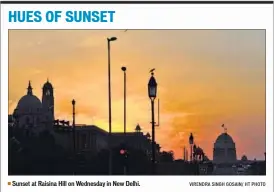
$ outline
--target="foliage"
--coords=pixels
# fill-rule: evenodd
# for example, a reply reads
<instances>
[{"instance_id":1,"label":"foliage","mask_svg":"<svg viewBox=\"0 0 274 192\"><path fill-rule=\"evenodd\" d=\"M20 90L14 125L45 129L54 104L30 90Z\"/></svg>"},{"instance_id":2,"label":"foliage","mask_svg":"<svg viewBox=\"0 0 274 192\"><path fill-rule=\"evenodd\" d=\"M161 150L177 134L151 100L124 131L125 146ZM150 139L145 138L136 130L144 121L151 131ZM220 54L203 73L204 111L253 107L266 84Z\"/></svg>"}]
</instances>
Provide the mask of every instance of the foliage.
<instances>
[{"instance_id":1,"label":"foliage","mask_svg":"<svg viewBox=\"0 0 274 192\"><path fill-rule=\"evenodd\" d=\"M173 151L168 151L170 152L164 151L160 153L160 162L173 162L174 160L174 155Z\"/></svg>"}]
</instances>

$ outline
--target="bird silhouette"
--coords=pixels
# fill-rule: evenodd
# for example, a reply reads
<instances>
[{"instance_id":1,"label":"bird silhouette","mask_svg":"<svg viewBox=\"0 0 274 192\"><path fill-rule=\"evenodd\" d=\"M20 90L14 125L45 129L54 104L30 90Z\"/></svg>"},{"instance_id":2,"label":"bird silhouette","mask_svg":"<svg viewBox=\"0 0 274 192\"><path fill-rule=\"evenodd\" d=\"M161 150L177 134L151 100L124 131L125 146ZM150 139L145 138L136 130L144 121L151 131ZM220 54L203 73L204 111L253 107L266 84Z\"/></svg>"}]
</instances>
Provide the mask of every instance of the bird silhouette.
<instances>
[{"instance_id":1,"label":"bird silhouette","mask_svg":"<svg viewBox=\"0 0 274 192\"><path fill-rule=\"evenodd\" d=\"M156 68L154 68L150 70L150 73L153 73L155 69Z\"/></svg>"}]
</instances>

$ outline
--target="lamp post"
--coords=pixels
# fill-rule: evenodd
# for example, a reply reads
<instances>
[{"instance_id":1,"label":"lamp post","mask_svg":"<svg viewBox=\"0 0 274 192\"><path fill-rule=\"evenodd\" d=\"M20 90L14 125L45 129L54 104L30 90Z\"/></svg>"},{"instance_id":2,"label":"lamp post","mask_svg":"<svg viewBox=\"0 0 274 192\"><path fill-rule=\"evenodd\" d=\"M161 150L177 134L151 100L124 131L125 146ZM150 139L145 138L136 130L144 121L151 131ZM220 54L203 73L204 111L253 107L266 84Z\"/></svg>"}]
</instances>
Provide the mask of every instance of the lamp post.
<instances>
[{"instance_id":1,"label":"lamp post","mask_svg":"<svg viewBox=\"0 0 274 192\"><path fill-rule=\"evenodd\" d=\"M76 102L73 98L72 102L73 112L73 119L72 123L73 129L73 150L74 166L74 174L75 176L76 162L76 140L75 125L75 106Z\"/></svg>"},{"instance_id":2,"label":"lamp post","mask_svg":"<svg viewBox=\"0 0 274 192\"><path fill-rule=\"evenodd\" d=\"M113 174L112 173L112 148L111 150L112 144L111 140L112 130L112 124L111 107L111 79L110 66L111 62L110 55L110 44L113 40L114 41L118 39L115 37L109 37L111 38L107 38L108 54L108 94L109 112L109 136L108 140L109 150L109 175Z\"/></svg>"},{"instance_id":3,"label":"lamp post","mask_svg":"<svg viewBox=\"0 0 274 192\"><path fill-rule=\"evenodd\" d=\"M124 73L124 134L126 137L126 67L122 67L121 69Z\"/></svg>"},{"instance_id":4,"label":"lamp post","mask_svg":"<svg viewBox=\"0 0 274 192\"><path fill-rule=\"evenodd\" d=\"M154 109L154 102L156 98L157 94L157 83L155 78L154 75L153 71L151 71L151 76L148 85L148 95L151 101L152 120L152 152L152 174L155 174L155 126Z\"/></svg>"},{"instance_id":5,"label":"lamp post","mask_svg":"<svg viewBox=\"0 0 274 192\"><path fill-rule=\"evenodd\" d=\"M124 135L125 145L126 143L126 67L123 66L121 69L124 73ZM126 175L126 165L124 165L124 175Z\"/></svg>"}]
</instances>

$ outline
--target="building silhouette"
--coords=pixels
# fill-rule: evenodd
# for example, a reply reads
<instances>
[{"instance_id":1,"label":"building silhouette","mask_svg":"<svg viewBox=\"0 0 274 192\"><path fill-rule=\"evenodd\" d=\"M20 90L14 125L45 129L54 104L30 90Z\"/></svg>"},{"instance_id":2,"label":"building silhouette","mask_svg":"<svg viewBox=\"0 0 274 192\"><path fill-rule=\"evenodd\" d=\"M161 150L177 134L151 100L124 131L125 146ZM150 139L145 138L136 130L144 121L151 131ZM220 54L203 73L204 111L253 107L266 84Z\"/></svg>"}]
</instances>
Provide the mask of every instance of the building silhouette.
<instances>
[{"instance_id":1,"label":"building silhouette","mask_svg":"<svg viewBox=\"0 0 274 192\"><path fill-rule=\"evenodd\" d=\"M12 116L15 121L16 127L20 129L24 132L24 134L36 136L40 133L47 130L47 131L52 132L54 116L51 106L53 97L53 89L48 89L50 84L48 81L44 86L45 88L43 92L43 98L42 103L39 99L39 98L34 95L32 90L33 90L30 80L27 88L27 92L19 101L16 107Z\"/></svg>"},{"instance_id":2,"label":"building silhouette","mask_svg":"<svg viewBox=\"0 0 274 192\"><path fill-rule=\"evenodd\" d=\"M43 108L48 109L48 110L51 114L52 119L54 119L54 96L53 87L51 83L47 80L47 81L44 85L42 89L42 102Z\"/></svg>"},{"instance_id":3,"label":"building silhouette","mask_svg":"<svg viewBox=\"0 0 274 192\"><path fill-rule=\"evenodd\" d=\"M232 138L228 133L225 132L218 136L214 144L213 155L213 163L216 164L231 164L236 163L237 159L236 151L236 147L234 142Z\"/></svg>"},{"instance_id":4,"label":"building silhouette","mask_svg":"<svg viewBox=\"0 0 274 192\"><path fill-rule=\"evenodd\" d=\"M33 93L33 89L30 81L29 81L26 94L20 98L14 112L8 116L9 138L9 149L12 153L9 152L10 169L12 174L16 173L43 174L51 173L58 174L70 174L75 172L75 166L79 168L80 173L106 174L108 171L106 167L108 154L108 147L113 149L116 163L115 172L123 174L124 167L128 165L127 170L133 174L150 174L149 169L152 153L150 133L143 133L141 126L137 124L134 132L112 132L111 146L109 146L109 135L108 132L95 125L78 124L77 120L74 128L68 120L55 119L54 87L47 79L42 88L42 96L41 100ZM240 174L265 175L265 161L249 160L246 157L241 160L237 160L236 145L232 138L226 130L218 136L214 144L213 151L213 160L211 161L207 158L204 150L195 144L193 135L190 133L190 152L184 147L183 160L174 160L172 151L168 152L162 151L160 145L156 143L155 147L157 168L157 174L164 175L208 175L212 174L219 175L235 175ZM123 159L119 153L121 145L125 150L129 150L129 157ZM85 161L81 159L78 161L75 155L84 156ZM55 167L49 162L56 162ZM75 137L73 133L75 127ZM74 148L74 140L75 142L75 151ZM93 171L88 172L88 169Z\"/></svg>"},{"instance_id":5,"label":"building silhouette","mask_svg":"<svg viewBox=\"0 0 274 192\"><path fill-rule=\"evenodd\" d=\"M68 120L55 119L54 108L55 110L54 97L54 92L53 85L47 80L44 84L42 90L42 102L33 92L30 80L28 85L27 92L19 101L17 106L13 114L9 115L9 123L14 125L15 131L23 131L26 135L35 137L46 131L50 133L54 136L56 144L62 146L66 151L71 152L73 151L73 127ZM76 153L85 153L94 154L108 148L108 132L95 125L75 124L75 133ZM112 148L117 147L123 143L129 147L144 151L147 154L151 154L151 142L149 133L144 134L139 124L137 124L134 132L127 132L126 134L118 132L112 133ZM160 149L159 144L156 144L156 152L159 153Z\"/></svg>"}]
</instances>

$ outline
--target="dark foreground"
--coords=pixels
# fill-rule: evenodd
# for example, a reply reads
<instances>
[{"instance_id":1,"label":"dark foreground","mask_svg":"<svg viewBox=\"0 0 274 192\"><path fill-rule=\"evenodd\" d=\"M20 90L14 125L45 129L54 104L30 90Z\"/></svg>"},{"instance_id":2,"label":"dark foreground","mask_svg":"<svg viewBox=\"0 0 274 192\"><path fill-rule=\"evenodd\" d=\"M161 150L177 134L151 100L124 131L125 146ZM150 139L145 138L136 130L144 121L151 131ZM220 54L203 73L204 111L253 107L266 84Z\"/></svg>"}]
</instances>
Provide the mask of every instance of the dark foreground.
<instances>
[{"instance_id":1,"label":"dark foreground","mask_svg":"<svg viewBox=\"0 0 274 192\"><path fill-rule=\"evenodd\" d=\"M67 152L61 147L55 144L54 137L46 133L37 137L30 137L10 136L9 143L9 175L109 175L109 150L103 150L98 153L94 153L90 151L75 154L71 152ZM121 154L120 147L112 148L112 175L150 175L154 174L159 175L239 175L265 175L265 162L253 162L248 168L241 172L237 172L233 167L234 173L231 168L216 167L210 162L192 162L192 163L181 160L174 160L172 152L162 152L158 155L155 174L152 171L151 157L144 152L133 148L128 148L126 155Z\"/></svg>"}]
</instances>

